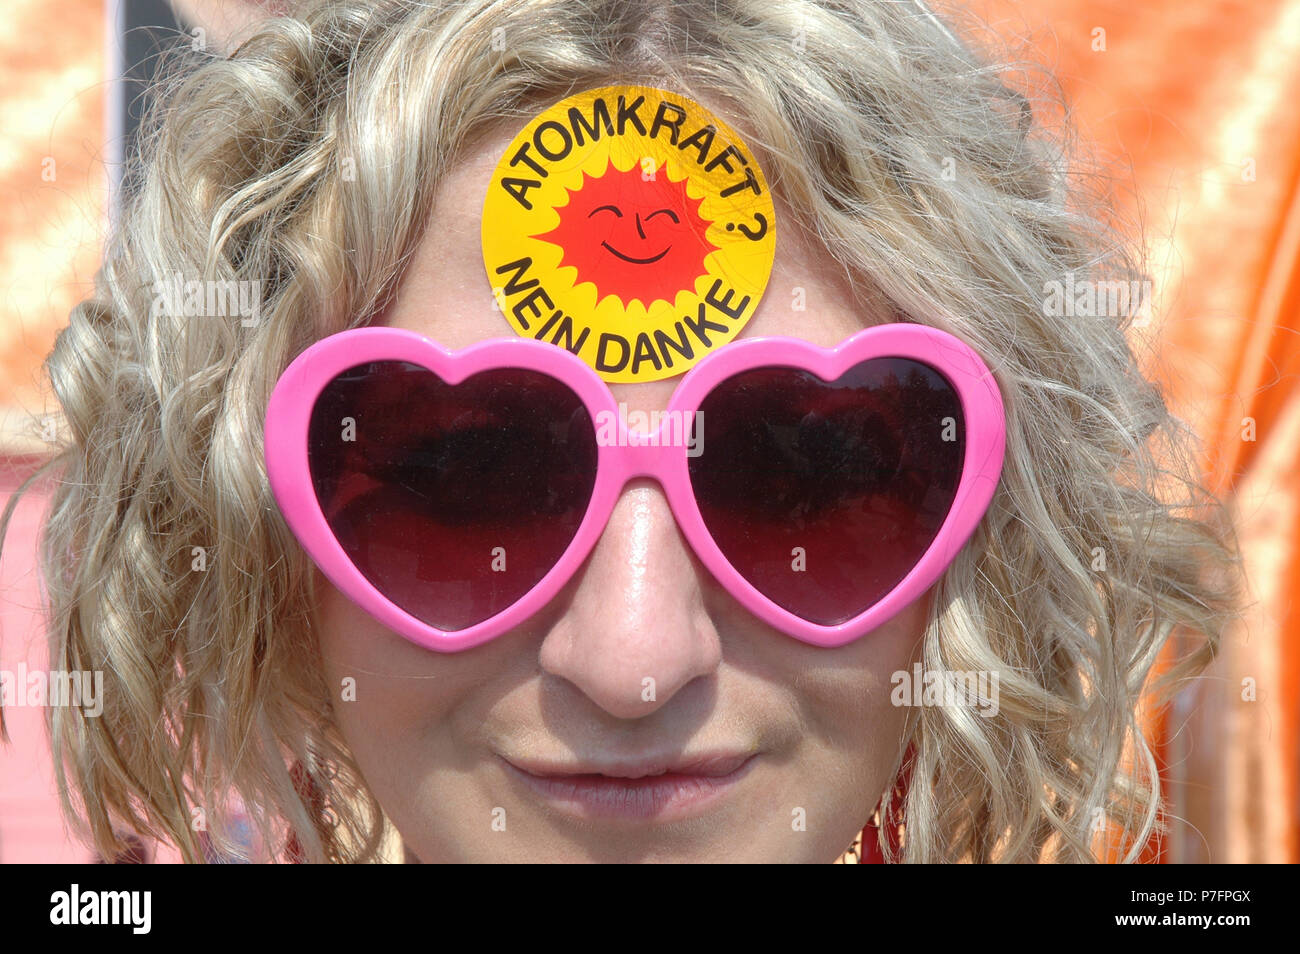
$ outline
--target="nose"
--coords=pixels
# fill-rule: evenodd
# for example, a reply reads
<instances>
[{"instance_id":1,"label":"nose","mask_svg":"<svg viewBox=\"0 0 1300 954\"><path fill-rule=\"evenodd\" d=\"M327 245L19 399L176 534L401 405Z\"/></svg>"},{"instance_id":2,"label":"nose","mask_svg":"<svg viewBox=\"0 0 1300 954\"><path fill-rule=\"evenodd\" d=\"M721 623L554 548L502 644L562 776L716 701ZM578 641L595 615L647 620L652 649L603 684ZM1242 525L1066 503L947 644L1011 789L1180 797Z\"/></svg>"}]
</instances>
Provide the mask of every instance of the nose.
<instances>
[{"instance_id":1,"label":"nose","mask_svg":"<svg viewBox=\"0 0 1300 954\"><path fill-rule=\"evenodd\" d=\"M658 710L689 684L716 671L721 659L720 638L705 607L696 564L677 526L659 483L643 478L628 482L582 572L571 603L544 637L539 656L543 670L570 683L606 712L622 719L641 718Z\"/></svg>"},{"instance_id":2,"label":"nose","mask_svg":"<svg viewBox=\"0 0 1300 954\"><path fill-rule=\"evenodd\" d=\"M641 238L646 238L639 212L635 213L636 226L638 233Z\"/></svg>"}]
</instances>

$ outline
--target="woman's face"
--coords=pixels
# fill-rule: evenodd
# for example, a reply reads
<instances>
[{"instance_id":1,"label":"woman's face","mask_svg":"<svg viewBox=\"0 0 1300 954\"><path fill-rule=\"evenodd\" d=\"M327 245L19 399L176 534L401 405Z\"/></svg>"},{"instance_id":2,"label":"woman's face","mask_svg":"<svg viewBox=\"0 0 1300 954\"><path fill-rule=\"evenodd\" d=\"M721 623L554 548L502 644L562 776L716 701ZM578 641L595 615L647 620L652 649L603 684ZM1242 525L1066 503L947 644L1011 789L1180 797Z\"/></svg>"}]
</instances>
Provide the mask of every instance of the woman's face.
<instances>
[{"instance_id":1,"label":"woman's face","mask_svg":"<svg viewBox=\"0 0 1300 954\"><path fill-rule=\"evenodd\" d=\"M327 675L336 692L347 677L355 678L355 701L334 700L336 719L371 789L415 856L423 862L502 861L680 861L833 862L872 815L900 747L906 712L890 703L890 676L910 666L929 610L929 593L882 626L846 647L827 649L808 646L756 620L715 581L684 542L659 484L639 478L625 487L599 542L571 581L541 613L485 645L455 654L437 654L412 644L363 612L317 573L319 634ZM480 209L494 166L517 130L512 128L472 152L443 182L425 237L382 324L418 331L453 349L514 333L495 306L481 258ZM779 229L775 264L765 296L742 336L790 335L827 347L885 316L856 313L828 254L799 244L792 228ZM610 386L630 410L663 410L678 379ZM654 678L654 698L642 698L645 678Z\"/></svg>"}]
</instances>

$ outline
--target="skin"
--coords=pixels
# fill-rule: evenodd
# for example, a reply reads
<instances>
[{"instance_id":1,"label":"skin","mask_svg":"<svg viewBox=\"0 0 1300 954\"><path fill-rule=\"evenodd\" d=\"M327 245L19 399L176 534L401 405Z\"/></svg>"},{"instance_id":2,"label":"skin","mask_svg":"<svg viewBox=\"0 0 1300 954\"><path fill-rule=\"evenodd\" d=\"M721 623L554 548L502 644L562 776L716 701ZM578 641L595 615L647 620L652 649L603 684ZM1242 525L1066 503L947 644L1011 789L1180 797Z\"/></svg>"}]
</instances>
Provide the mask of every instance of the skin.
<instances>
[{"instance_id":1,"label":"skin","mask_svg":"<svg viewBox=\"0 0 1300 954\"><path fill-rule=\"evenodd\" d=\"M425 651L373 620L317 573L316 588L320 643L329 684L356 679L356 702L334 702L337 721L372 791L402 835L409 859L427 862L507 861L832 862L844 851L875 809L900 748L906 710L890 704L890 675L915 659L931 601L928 593L876 630L844 648L824 649L806 645L758 621L713 580L681 536L659 484L640 478L626 485L603 535L579 572L541 613L485 645L453 655ZM513 333L493 302L480 251L480 207L495 164L517 131L512 127L481 141L442 182L430 223L393 304L379 323L427 334L451 349ZM717 750L756 753L747 771L723 797L688 817L665 819L583 819L542 798L502 761L527 757L561 763L624 761ZM866 325L889 321L884 311L854 312L849 291L823 250L809 247L788 227L778 230L776 259L766 294L741 336L792 335L829 347ZM678 379L611 386L616 399L646 411L665 408ZM642 678L656 679L655 701L642 701ZM806 311L792 310L796 287L805 289ZM744 130L735 118L705 103L734 128ZM777 198L778 222L793 222ZM797 809L802 809L807 830L796 830ZM493 817L506 820L505 831L493 830Z\"/></svg>"}]
</instances>

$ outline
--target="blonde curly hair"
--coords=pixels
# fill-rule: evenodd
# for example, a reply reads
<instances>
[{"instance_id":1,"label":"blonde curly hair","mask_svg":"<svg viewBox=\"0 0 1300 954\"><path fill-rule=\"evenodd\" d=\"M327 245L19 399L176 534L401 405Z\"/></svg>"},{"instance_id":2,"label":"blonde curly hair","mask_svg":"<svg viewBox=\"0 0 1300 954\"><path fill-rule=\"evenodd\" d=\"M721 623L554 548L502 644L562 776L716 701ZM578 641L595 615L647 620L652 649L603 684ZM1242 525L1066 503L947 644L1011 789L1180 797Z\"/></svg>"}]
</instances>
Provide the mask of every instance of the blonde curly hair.
<instances>
[{"instance_id":1,"label":"blonde curly hair","mask_svg":"<svg viewBox=\"0 0 1300 954\"><path fill-rule=\"evenodd\" d=\"M918 3L863 0L460 0L309 0L265 21L229 56L177 53L130 170L122 218L109 239L93 295L76 307L46 363L70 436L26 486L48 473L59 476L41 543L52 668L104 671L104 711L92 720L77 709L49 709L63 808L108 857L129 832L173 843L188 862L205 858L197 816L218 850L235 851L228 820L234 803L248 805L272 856L346 862L376 859L386 823L334 723L313 629L312 567L273 504L263 461L263 414L277 375L313 340L369 321L386 305L422 232L439 179L475 139L582 88L638 82L725 104L739 118L799 229L821 247L865 300L885 302L896 320L924 322L962 337L993 367L1007 407L1007 455L1000 487L977 532L939 582L921 650L927 669L996 672L1002 693L994 719L957 706L913 709L898 753L912 752L906 797L883 799L881 832L906 820L901 844L881 847L903 862L1135 860L1161 823L1160 781L1137 709L1155 669L1163 669L1158 702L1208 661L1237 609L1239 554L1227 511L1198 484L1195 439L1140 370L1126 333L1136 307L1108 317L1053 317L1045 301L1053 281L1145 281L1139 242L1126 238L1066 137L1032 121L1038 99L1009 89L1002 70ZM153 307L155 281L260 281L261 321L182 317ZM192 571L193 547L205 548L206 570Z\"/></svg>"}]
</instances>

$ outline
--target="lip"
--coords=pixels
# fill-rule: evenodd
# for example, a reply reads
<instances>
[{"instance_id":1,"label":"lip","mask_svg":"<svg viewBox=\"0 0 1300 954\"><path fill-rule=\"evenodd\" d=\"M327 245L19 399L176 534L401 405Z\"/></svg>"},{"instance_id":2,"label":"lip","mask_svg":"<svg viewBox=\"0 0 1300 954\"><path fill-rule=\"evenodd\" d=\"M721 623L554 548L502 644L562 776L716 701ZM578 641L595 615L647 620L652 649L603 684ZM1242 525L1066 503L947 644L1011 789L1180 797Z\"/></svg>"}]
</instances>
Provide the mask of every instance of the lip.
<instances>
[{"instance_id":1,"label":"lip","mask_svg":"<svg viewBox=\"0 0 1300 954\"><path fill-rule=\"evenodd\" d=\"M601 243L606 249L620 258L630 263L639 264L651 264L663 258L672 246L667 247L659 253L649 258L637 258L629 256L621 252L614 248L606 242Z\"/></svg>"},{"instance_id":2,"label":"lip","mask_svg":"<svg viewBox=\"0 0 1300 954\"><path fill-rule=\"evenodd\" d=\"M502 758L508 772L522 781L532 791L558 810L581 818L674 821L702 814L732 791L749 772L759 756L752 753L707 753L663 759L599 763L566 763Z\"/></svg>"}]
</instances>

